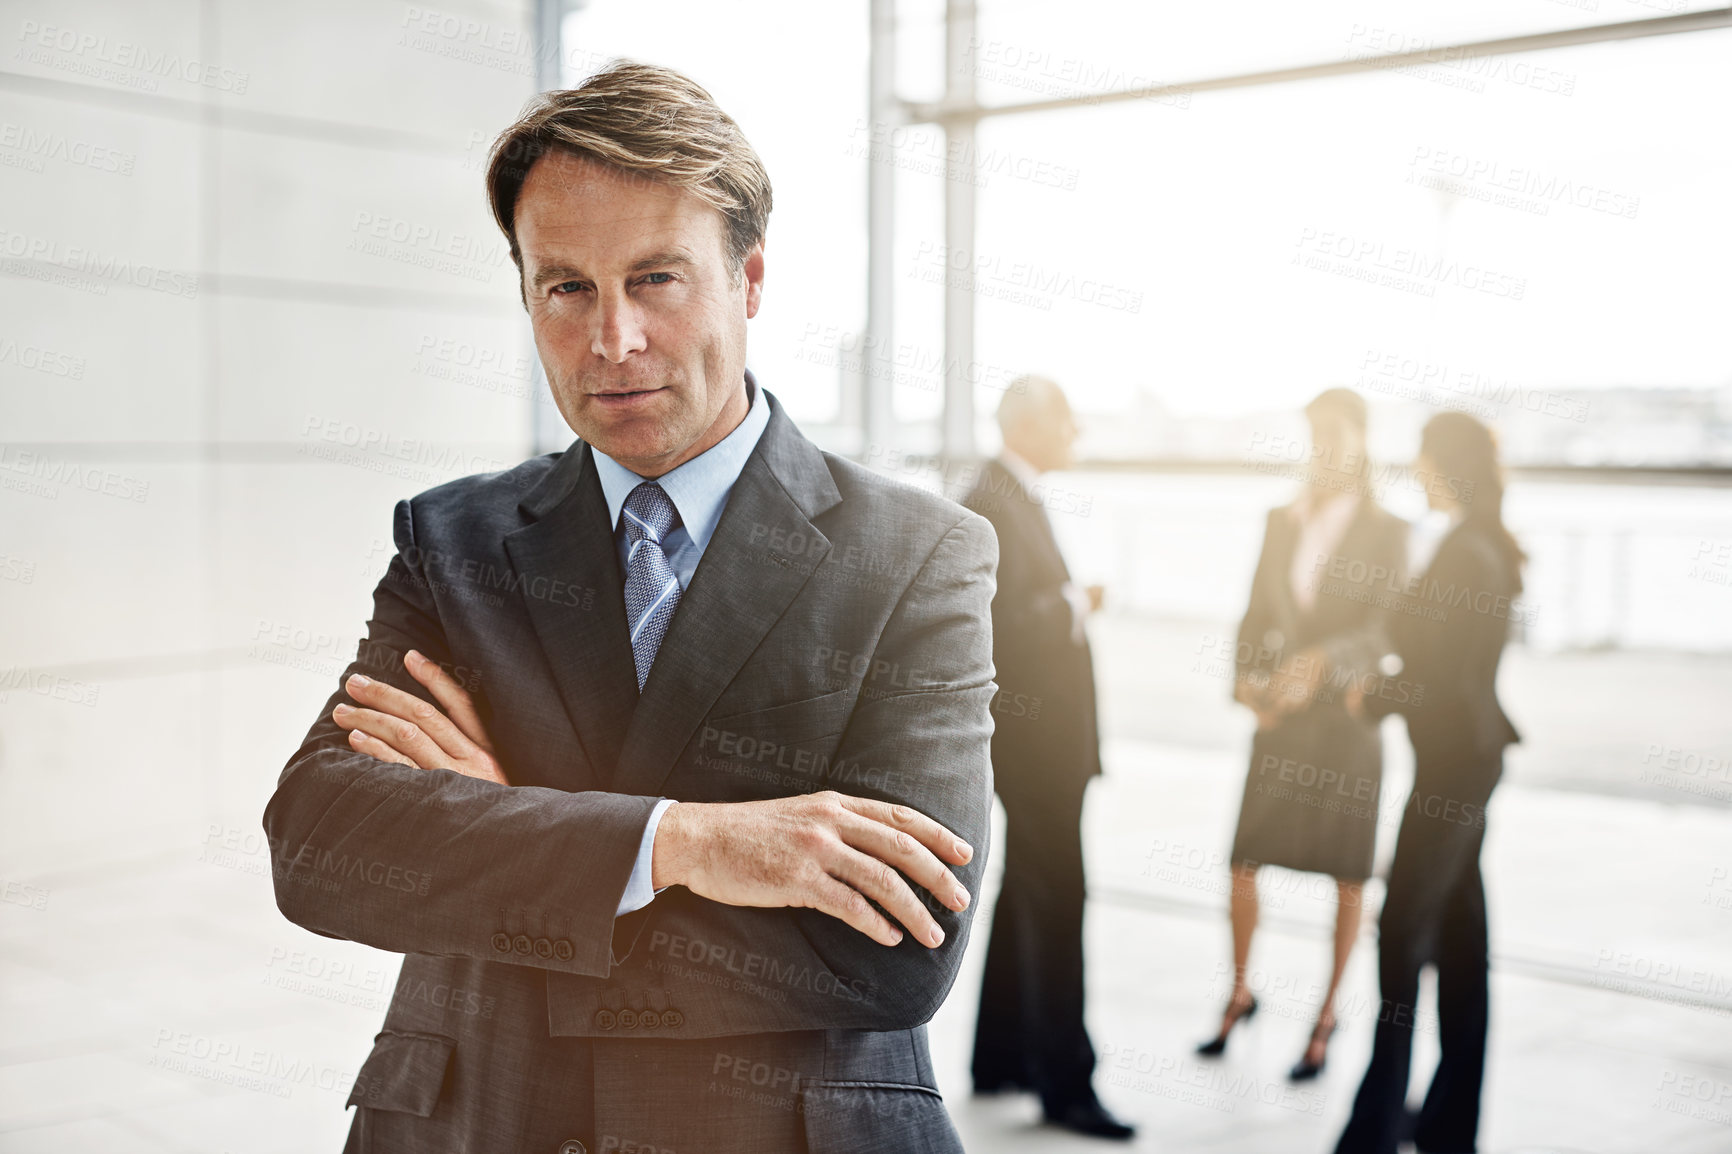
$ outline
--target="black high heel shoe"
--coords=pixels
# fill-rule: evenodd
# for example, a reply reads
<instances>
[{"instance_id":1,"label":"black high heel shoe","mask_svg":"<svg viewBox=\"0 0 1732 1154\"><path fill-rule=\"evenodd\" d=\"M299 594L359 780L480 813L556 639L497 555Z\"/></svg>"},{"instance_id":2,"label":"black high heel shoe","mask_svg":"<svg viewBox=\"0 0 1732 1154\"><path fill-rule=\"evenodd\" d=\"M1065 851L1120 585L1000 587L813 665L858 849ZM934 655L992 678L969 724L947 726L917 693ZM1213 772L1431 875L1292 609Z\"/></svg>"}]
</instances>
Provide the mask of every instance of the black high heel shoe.
<instances>
[{"instance_id":1,"label":"black high heel shoe","mask_svg":"<svg viewBox=\"0 0 1732 1154\"><path fill-rule=\"evenodd\" d=\"M1327 1045L1336 1029L1336 1023L1332 1013L1327 1020L1327 1029L1321 1016L1314 1029L1305 1052L1289 1072L1289 1080L1296 1082L1308 1081L1317 1077L1325 1066L1327 1057ZM1314 1065L1310 1060L1310 1053L1313 1046L1324 1046L1324 1054Z\"/></svg>"},{"instance_id":2,"label":"black high heel shoe","mask_svg":"<svg viewBox=\"0 0 1732 1154\"><path fill-rule=\"evenodd\" d=\"M1236 1014L1232 1014L1232 1005L1230 1001L1228 1013L1230 1017L1220 1035L1212 1040L1198 1045L1196 1051L1199 1056L1208 1057L1217 1057L1224 1053L1230 1033L1235 1026L1253 1017L1258 1007L1257 999L1253 995L1245 1008Z\"/></svg>"}]
</instances>

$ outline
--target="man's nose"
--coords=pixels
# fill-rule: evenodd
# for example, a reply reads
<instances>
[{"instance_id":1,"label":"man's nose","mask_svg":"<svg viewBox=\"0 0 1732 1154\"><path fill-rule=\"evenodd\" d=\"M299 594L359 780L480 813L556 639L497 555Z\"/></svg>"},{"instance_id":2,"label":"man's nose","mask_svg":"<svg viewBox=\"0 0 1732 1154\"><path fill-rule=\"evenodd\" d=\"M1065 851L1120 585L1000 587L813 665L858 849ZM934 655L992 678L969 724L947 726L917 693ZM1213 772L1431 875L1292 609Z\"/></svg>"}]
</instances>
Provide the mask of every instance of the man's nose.
<instances>
[{"instance_id":1,"label":"man's nose","mask_svg":"<svg viewBox=\"0 0 1732 1154\"><path fill-rule=\"evenodd\" d=\"M591 352L613 363L621 363L631 354L642 350L646 344L641 318L632 302L623 293L601 294L593 315Z\"/></svg>"}]
</instances>

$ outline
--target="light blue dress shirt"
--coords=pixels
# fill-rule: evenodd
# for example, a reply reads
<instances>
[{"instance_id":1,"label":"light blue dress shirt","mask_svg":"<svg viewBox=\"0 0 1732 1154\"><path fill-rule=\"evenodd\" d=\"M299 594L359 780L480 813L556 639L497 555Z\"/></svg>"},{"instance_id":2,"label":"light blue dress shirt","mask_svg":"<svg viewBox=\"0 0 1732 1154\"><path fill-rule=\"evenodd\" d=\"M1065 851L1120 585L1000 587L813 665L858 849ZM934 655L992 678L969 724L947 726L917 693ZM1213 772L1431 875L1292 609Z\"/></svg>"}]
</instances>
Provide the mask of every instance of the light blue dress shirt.
<instances>
[{"instance_id":1,"label":"light blue dress shirt","mask_svg":"<svg viewBox=\"0 0 1732 1154\"><path fill-rule=\"evenodd\" d=\"M767 426L770 415L768 403L763 397L749 368L744 373L748 396L749 412L736 428L710 449L656 479L678 511L680 522L660 543L683 592L687 589L719 522L733 486ZM607 506L623 573L626 565L627 537L621 528L622 509L629 494L646 480L591 446ZM651 813L632 872L615 915L619 916L647 905L656 894L651 884L654 837L664 813L676 802L663 798Z\"/></svg>"}]
</instances>

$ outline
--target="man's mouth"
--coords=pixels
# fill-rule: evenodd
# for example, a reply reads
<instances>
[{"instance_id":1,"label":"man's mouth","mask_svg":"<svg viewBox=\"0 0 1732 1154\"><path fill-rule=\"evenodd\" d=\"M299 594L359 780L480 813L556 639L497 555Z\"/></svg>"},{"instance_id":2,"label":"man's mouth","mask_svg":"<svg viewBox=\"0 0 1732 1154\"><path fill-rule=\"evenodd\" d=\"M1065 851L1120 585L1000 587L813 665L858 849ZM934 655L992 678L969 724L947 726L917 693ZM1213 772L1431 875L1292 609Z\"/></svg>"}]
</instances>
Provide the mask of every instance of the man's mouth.
<instances>
[{"instance_id":1,"label":"man's mouth","mask_svg":"<svg viewBox=\"0 0 1732 1154\"><path fill-rule=\"evenodd\" d=\"M640 402L664 390L663 386L639 390L607 390L591 394L592 398L601 404L610 407L626 407Z\"/></svg>"}]
</instances>

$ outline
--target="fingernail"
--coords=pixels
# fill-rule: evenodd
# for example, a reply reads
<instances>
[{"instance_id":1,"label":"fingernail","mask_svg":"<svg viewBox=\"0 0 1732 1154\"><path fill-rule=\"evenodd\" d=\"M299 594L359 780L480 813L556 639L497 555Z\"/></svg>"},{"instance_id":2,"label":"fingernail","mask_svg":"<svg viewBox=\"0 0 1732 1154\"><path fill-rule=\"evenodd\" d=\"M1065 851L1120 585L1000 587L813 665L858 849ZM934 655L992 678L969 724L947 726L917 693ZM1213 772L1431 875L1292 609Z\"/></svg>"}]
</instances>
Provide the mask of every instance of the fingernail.
<instances>
[{"instance_id":1,"label":"fingernail","mask_svg":"<svg viewBox=\"0 0 1732 1154\"><path fill-rule=\"evenodd\" d=\"M349 705L340 703L335 708L334 713L338 716L344 716L353 710Z\"/></svg>"},{"instance_id":2,"label":"fingernail","mask_svg":"<svg viewBox=\"0 0 1732 1154\"><path fill-rule=\"evenodd\" d=\"M360 688L365 688L371 684L371 679L362 674L357 673L352 675L349 679L349 685Z\"/></svg>"},{"instance_id":3,"label":"fingernail","mask_svg":"<svg viewBox=\"0 0 1732 1154\"><path fill-rule=\"evenodd\" d=\"M966 909L969 903L970 899L969 895L965 889L958 887L953 896L953 900L956 904L958 909Z\"/></svg>"},{"instance_id":4,"label":"fingernail","mask_svg":"<svg viewBox=\"0 0 1732 1154\"><path fill-rule=\"evenodd\" d=\"M955 852L965 860L971 858L973 849L964 842L959 839L955 841Z\"/></svg>"},{"instance_id":5,"label":"fingernail","mask_svg":"<svg viewBox=\"0 0 1732 1154\"><path fill-rule=\"evenodd\" d=\"M940 927L934 926L930 935L930 945L935 948L943 943L944 937L943 931Z\"/></svg>"},{"instance_id":6,"label":"fingernail","mask_svg":"<svg viewBox=\"0 0 1732 1154\"><path fill-rule=\"evenodd\" d=\"M903 933L899 930L893 930L894 937L892 945L898 945L903 939Z\"/></svg>"},{"instance_id":7,"label":"fingernail","mask_svg":"<svg viewBox=\"0 0 1732 1154\"><path fill-rule=\"evenodd\" d=\"M416 650L411 649L406 655L406 663L412 659L417 662L425 660Z\"/></svg>"}]
</instances>

